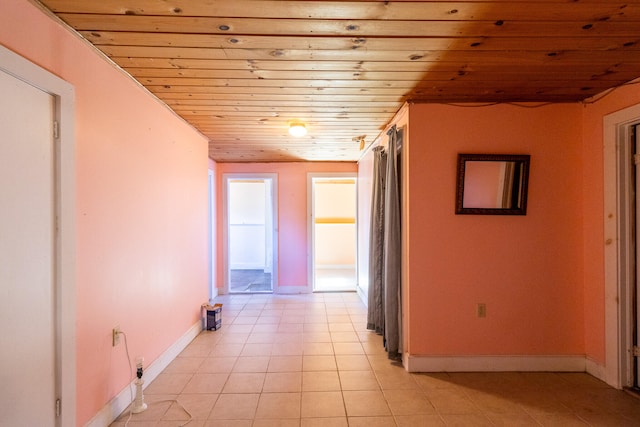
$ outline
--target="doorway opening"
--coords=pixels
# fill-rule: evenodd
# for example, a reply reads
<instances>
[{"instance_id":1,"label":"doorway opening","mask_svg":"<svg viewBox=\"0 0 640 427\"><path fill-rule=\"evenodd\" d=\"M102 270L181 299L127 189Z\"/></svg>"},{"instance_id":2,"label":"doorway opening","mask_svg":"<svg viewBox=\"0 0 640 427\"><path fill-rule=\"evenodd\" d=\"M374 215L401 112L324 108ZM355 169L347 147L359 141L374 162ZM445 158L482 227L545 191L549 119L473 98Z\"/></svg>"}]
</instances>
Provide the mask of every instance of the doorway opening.
<instances>
[{"instance_id":1,"label":"doorway opening","mask_svg":"<svg viewBox=\"0 0 640 427\"><path fill-rule=\"evenodd\" d=\"M269 293L275 290L277 282L277 190L277 177L273 174L249 175L229 174L224 176L226 227L226 272L225 289L231 293Z\"/></svg>"},{"instance_id":2,"label":"doorway opening","mask_svg":"<svg viewBox=\"0 0 640 427\"><path fill-rule=\"evenodd\" d=\"M638 168L640 164L640 104L606 116L604 122L604 190L605 272L605 364L603 379L612 386L636 391L640 390L639 369L640 342L639 338L640 328L638 314L640 303L638 292L638 281L640 277L640 234L638 230L640 223L640 198L636 195L640 187L640 172Z\"/></svg>"},{"instance_id":3,"label":"doorway opening","mask_svg":"<svg viewBox=\"0 0 640 427\"><path fill-rule=\"evenodd\" d=\"M309 281L314 292L355 291L357 286L357 201L356 174L308 174L308 189L310 249Z\"/></svg>"}]
</instances>

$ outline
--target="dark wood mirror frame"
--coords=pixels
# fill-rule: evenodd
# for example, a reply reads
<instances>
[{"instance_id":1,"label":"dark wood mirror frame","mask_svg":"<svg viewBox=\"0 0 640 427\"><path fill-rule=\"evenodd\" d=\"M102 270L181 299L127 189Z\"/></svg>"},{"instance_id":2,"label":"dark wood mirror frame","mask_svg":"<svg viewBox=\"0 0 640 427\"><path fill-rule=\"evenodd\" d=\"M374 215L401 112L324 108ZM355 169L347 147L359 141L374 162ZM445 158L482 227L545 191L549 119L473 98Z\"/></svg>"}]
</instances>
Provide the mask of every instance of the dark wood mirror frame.
<instances>
[{"instance_id":1,"label":"dark wood mirror frame","mask_svg":"<svg viewBox=\"0 0 640 427\"><path fill-rule=\"evenodd\" d=\"M530 166L530 156L513 154L459 154L457 166L456 214L491 215L526 215L529 170ZM482 190L481 198L471 192L478 193L478 189ZM482 171L482 169L489 170L489 173ZM478 184L481 176L483 182ZM492 185L487 185L490 180ZM485 178L490 175L490 179Z\"/></svg>"}]
</instances>

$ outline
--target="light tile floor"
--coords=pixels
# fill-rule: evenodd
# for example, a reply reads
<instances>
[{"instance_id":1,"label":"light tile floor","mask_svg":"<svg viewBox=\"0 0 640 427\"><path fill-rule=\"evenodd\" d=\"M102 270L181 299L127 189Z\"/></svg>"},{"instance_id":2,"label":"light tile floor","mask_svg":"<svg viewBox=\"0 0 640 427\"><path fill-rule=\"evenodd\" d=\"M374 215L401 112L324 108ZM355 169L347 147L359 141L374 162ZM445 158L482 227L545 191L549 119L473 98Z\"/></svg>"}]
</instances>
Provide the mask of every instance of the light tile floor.
<instances>
[{"instance_id":1,"label":"light tile floor","mask_svg":"<svg viewBox=\"0 0 640 427\"><path fill-rule=\"evenodd\" d=\"M366 329L366 309L355 293L288 295L235 295L219 297L214 301L223 303L222 328L218 331L203 331L146 389L144 398L149 407L145 412L133 415L128 425L135 427L170 427L183 425L189 418L175 400L190 412L193 418L187 425L193 427L282 427L493 426L640 426L640 400L582 373L437 373L411 374L386 358L380 337ZM127 411L113 423L113 427L123 427L129 415Z\"/></svg>"}]
</instances>

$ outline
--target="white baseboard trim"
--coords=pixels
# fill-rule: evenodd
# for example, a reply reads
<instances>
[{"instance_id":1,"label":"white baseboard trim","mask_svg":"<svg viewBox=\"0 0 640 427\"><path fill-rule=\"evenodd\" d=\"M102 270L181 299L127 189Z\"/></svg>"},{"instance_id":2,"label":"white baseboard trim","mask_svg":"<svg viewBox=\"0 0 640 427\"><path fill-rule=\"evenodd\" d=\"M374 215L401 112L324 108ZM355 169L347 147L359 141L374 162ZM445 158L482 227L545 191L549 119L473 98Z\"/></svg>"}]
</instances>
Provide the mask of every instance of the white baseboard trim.
<instances>
[{"instance_id":1,"label":"white baseboard trim","mask_svg":"<svg viewBox=\"0 0 640 427\"><path fill-rule=\"evenodd\" d=\"M359 286L357 286L356 289L356 291L364 305L367 307L368 307L368 294L365 293L364 289Z\"/></svg>"},{"instance_id":2,"label":"white baseboard trim","mask_svg":"<svg viewBox=\"0 0 640 427\"><path fill-rule=\"evenodd\" d=\"M588 357L586 357L586 372L598 379L606 383L606 370L604 365L601 365Z\"/></svg>"},{"instance_id":3,"label":"white baseboard trim","mask_svg":"<svg viewBox=\"0 0 640 427\"><path fill-rule=\"evenodd\" d=\"M203 329L202 320L198 320L194 325L189 328L186 332L152 363L144 370L144 379L145 383L143 388L146 388L177 356ZM131 402L131 395L130 388L135 395L135 386L133 381L105 405L84 427L104 427L109 425L128 407Z\"/></svg>"},{"instance_id":4,"label":"white baseboard trim","mask_svg":"<svg viewBox=\"0 0 640 427\"><path fill-rule=\"evenodd\" d=\"M534 372L585 372L587 368L585 356L414 356L404 354L403 359L405 369L410 372L504 372L511 371Z\"/></svg>"}]
</instances>

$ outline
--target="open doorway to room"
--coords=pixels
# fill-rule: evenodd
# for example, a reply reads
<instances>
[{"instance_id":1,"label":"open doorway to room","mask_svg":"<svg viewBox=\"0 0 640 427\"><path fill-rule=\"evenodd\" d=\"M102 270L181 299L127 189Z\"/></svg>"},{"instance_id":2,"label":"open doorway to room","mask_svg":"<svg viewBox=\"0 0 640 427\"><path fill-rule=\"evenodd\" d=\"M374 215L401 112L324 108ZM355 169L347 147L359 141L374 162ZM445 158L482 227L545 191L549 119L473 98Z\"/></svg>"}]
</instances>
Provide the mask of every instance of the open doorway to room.
<instances>
[{"instance_id":1,"label":"open doorway to room","mask_svg":"<svg viewBox=\"0 0 640 427\"><path fill-rule=\"evenodd\" d=\"M308 190L310 250L309 280L314 292L341 291L355 291L357 284L357 226L356 222L357 214L357 207L356 174L309 174L308 178L309 192Z\"/></svg>"},{"instance_id":2,"label":"open doorway to room","mask_svg":"<svg viewBox=\"0 0 640 427\"><path fill-rule=\"evenodd\" d=\"M276 226L277 221L276 200L277 177L273 174L248 175L240 174L224 175L224 199L226 238L225 269L225 290L231 293L250 293L273 292L277 282L277 249Z\"/></svg>"}]
</instances>

